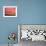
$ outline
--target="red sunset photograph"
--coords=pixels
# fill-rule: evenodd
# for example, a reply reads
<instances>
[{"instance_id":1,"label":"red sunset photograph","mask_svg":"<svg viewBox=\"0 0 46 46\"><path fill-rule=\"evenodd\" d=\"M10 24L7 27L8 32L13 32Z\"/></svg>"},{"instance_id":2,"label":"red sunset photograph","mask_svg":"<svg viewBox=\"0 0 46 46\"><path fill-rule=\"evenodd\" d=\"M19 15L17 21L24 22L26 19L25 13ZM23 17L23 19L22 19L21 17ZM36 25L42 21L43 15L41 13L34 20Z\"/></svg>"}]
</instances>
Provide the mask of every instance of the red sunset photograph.
<instances>
[{"instance_id":1,"label":"red sunset photograph","mask_svg":"<svg viewBox=\"0 0 46 46\"><path fill-rule=\"evenodd\" d=\"M14 8L5 8L5 16L15 16L16 12L15 13L16 9Z\"/></svg>"}]
</instances>

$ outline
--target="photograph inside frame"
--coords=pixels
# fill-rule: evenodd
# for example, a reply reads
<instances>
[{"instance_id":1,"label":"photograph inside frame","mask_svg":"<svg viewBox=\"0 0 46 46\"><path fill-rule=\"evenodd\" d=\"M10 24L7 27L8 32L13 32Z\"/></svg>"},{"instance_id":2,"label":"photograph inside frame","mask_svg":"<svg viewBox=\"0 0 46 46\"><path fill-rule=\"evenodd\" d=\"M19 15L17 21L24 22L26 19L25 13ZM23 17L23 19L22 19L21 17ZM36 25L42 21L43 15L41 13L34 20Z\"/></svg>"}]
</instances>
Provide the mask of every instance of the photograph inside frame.
<instances>
[{"instance_id":1,"label":"photograph inside frame","mask_svg":"<svg viewBox=\"0 0 46 46\"><path fill-rule=\"evenodd\" d=\"M25 24L21 24L23 25L19 25L20 31L19 29L20 33L20 42L21 40L25 40L38 41L46 41L46 25L37 25ZM19 32L18 31L18 33L19 33Z\"/></svg>"}]
</instances>

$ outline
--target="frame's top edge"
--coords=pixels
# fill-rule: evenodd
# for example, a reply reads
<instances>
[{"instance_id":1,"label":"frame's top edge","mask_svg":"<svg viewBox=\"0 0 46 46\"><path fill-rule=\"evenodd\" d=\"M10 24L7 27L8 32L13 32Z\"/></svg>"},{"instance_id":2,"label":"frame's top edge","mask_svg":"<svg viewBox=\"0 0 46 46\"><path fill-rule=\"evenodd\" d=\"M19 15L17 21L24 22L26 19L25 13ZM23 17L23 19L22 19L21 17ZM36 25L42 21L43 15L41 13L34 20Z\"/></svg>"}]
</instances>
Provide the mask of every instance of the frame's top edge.
<instances>
[{"instance_id":1,"label":"frame's top edge","mask_svg":"<svg viewBox=\"0 0 46 46\"><path fill-rule=\"evenodd\" d=\"M46 25L46 24L17 24L20 25Z\"/></svg>"}]
</instances>

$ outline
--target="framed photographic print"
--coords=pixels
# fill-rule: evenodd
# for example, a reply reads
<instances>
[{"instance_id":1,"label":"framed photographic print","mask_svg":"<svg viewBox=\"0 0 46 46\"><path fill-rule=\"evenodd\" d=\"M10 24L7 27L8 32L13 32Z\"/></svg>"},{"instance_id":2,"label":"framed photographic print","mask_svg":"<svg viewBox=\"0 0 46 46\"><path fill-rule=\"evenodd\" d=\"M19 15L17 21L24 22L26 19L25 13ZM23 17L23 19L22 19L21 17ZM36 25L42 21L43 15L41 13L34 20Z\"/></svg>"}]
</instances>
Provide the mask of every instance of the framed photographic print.
<instances>
[{"instance_id":1,"label":"framed photographic print","mask_svg":"<svg viewBox=\"0 0 46 46\"><path fill-rule=\"evenodd\" d=\"M44 24L19 24L18 27L18 39L19 37L18 41L21 42L22 40L26 40L37 41L46 41L46 25Z\"/></svg>"},{"instance_id":2,"label":"framed photographic print","mask_svg":"<svg viewBox=\"0 0 46 46\"><path fill-rule=\"evenodd\" d=\"M17 6L3 6L3 17L17 17Z\"/></svg>"}]
</instances>

